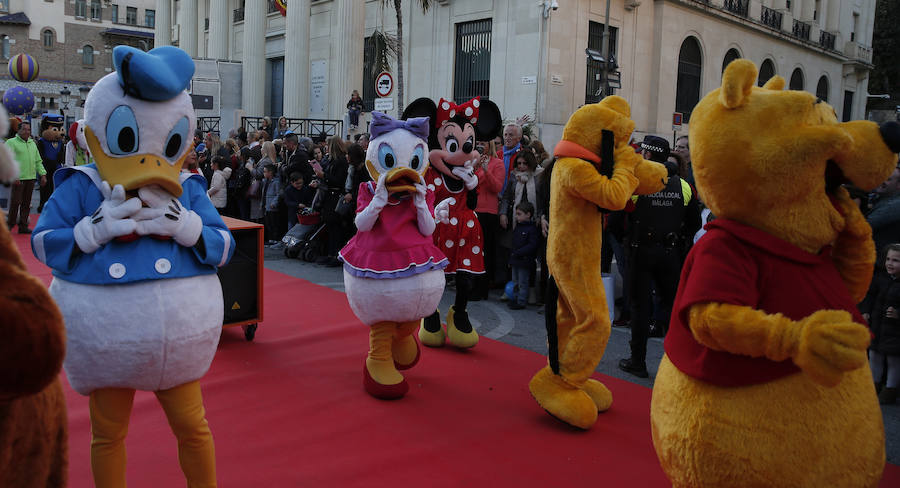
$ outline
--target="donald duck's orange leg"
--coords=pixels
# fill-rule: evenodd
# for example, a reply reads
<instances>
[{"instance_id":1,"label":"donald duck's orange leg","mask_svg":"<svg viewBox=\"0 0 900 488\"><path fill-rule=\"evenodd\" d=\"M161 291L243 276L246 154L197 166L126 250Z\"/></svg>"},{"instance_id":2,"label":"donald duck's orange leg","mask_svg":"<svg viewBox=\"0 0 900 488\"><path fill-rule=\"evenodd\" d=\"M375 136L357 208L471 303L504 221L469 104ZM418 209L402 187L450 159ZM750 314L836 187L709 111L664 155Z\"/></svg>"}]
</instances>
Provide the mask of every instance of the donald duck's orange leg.
<instances>
[{"instance_id":1,"label":"donald duck's orange leg","mask_svg":"<svg viewBox=\"0 0 900 488\"><path fill-rule=\"evenodd\" d=\"M216 470L214 442L206 418L199 381L194 381L166 390L157 391L156 396L166 414L170 426L178 441L178 452L180 465L190 488L214 488L216 484Z\"/></svg>"},{"instance_id":2,"label":"donald duck's orange leg","mask_svg":"<svg viewBox=\"0 0 900 488\"><path fill-rule=\"evenodd\" d=\"M91 444L91 463L95 486L99 488L118 488L126 486L126 449L124 444L133 403L134 390L125 388L102 388L91 392L89 401L92 437Z\"/></svg>"}]
</instances>

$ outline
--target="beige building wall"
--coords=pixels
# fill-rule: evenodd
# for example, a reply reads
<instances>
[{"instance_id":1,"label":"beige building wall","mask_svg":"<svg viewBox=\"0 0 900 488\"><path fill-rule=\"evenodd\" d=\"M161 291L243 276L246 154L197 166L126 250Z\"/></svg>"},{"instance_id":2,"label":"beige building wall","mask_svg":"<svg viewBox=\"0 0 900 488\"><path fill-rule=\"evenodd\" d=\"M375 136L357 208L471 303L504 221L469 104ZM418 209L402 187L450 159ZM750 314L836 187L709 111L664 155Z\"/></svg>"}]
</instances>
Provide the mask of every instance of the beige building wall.
<instances>
[{"instance_id":1,"label":"beige building wall","mask_svg":"<svg viewBox=\"0 0 900 488\"><path fill-rule=\"evenodd\" d=\"M723 59L730 48L759 65L766 59L773 61L776 73L789 81L795 69L802 71L805 90L815 93L820 77L828 80L828 100L841 118L863 119L871 57L874 0L819 0L793 0L789 10L785 0L749 0L746 16L727 10L725 0L610 0L609 24L617 29L617 58L623 86L614 92L630 101L637 137L650 132L672 138L672 115L675 110L680 47L689 36L697 39L702 53L700 97L720 85ZM415 1L403 1L405 104L422 96L436 99L453 97L456 30L459 23L491 18L490 97L500 107L505 119L511 120L526 113L534 118L541 138L548 144L555 144L569 115L585 102L589 22L604 23L607 0L558 0L558 9L545 13L537 0L434 0L429 11L423 13ZM301 28L308 33L309 78L300 81L308 101L301 111L312 118L343 119L348 87L361 88L361 56L348 56L348 50L363 49L362 39L377 30L396 33L395 11L380 0L310 0L309 25ZM293 47L284 45L285 19L276 13L266 15L266 58L282 57ZM229 0L228 55L237 62L243 58L243 21L233 22L233 10L241 6L240 0ZM208 33L203 24L211 0L199 0L199 52L207 52ZM763 8L769 8L781 15L783 25L779 31L762 23ZM809 24L809 40L799 40L792 32L795 20ZM835 36L834 49L825 49L819 44L822 31ZM845 93L853 95L850 111L844 108ZM347 14L362 3L363 15ZM397 116L397 88L392 95ZM399 79L396 65L393 78Z\"/></svg>"}]
</instances>

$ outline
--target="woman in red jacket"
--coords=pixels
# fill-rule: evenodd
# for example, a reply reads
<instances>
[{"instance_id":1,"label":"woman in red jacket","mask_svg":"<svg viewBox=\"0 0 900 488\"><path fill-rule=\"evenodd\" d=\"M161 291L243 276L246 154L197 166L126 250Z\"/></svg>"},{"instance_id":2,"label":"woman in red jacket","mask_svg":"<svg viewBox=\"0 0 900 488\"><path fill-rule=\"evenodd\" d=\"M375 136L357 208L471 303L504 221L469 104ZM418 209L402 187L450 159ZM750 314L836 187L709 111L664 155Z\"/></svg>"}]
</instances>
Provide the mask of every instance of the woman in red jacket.
<instances>
[{"instance_id":1,"label":"woman in red jacket","mask_svg":"<svg viewBox=\"0 0 900 488\"><path fill-rule=\"evenodd\" d=\"M477 149L482 155L477 164L475 173L479 180L477 204L475 210L482 229L485 265L485 273L479 277L472 296L470 300L488 299L489 291L493 283L497 278L496 273L497 261L496 257L497 247L497 240L500 232L498 211L500 193L502 189L505 176L505 170L503 160L499 158L490 156L498 153L494 141L478 142Z\"/></svg>"}]
</instances>

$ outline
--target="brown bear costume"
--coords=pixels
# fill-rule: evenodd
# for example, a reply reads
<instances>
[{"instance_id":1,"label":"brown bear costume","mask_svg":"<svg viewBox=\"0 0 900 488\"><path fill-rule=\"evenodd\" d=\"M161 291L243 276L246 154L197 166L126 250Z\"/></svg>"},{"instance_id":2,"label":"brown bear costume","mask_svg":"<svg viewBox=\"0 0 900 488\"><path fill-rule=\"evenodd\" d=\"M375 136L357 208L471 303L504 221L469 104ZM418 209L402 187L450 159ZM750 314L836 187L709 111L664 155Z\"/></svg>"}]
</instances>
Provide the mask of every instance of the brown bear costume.
<instances>
[{"instance_id":1,"label":"brown bear costume","mask_svg":"<svg viewBox=\"0 0 900 488\"><path fill-rule=\"evenodd\" d=\"M26 267L3 220L0 226L0 315L0 418L0 487L28 488L33 487L61 487L67 485L67 422L65 401L59 375L65 352L65 337L62 317L46 286L27 272ZM12 154L0 144L0 175L18 174ZM0 121L6 122L6 114L0 114ZM0 133L4 133L6 128L0 127Z\"/></svg>"}]
</instances>

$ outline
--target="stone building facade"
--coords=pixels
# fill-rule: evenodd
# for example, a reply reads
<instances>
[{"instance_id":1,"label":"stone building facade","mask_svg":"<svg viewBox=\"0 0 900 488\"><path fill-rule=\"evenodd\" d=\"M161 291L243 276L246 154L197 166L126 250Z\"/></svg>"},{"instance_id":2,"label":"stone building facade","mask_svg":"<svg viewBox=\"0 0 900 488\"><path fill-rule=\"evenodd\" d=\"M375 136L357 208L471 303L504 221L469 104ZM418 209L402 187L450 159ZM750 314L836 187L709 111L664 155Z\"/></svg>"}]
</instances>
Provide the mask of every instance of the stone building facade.
<instances>
[{"instance_id":1,"label":"stone building facade","mask_svg":"<svg viewBox=\"0 0 900 488\"><path fill-rule=\"evenodd\" d=\"M17 54L26 53L35 59L39 67L39 79L26 83L21 83L11 77L7 70L0 71L0 91L19 85L25 86L34 93L36 101L33 115L43 112L58 113L62 110L73 119L80 118L84 98L92 85L103 76L112 71L111 49L120 44L129 45L146 50L154 48L155 0L0 0L0 60L5 62ZM64 89L70 92L68 104L61 104L61 93Z\"/></svg>"},{"instance_id":2,"label":"stone building facade","mask_svg":"<svg viewBox=\"0 0 900 488\"><path fill-rule=\"evenodd\" d=\"M404 104L420 96L454 98L487 96L498 104L507 120L526 113L533 117L544 143L555 144L569 115L578 107L611 93L624 96L631 104L638 137L647 132L673 138L673 114L683 115L680 131L686 134L693 105L706 93L719 86L724 65L736 56L753 60L761 69L763 78L776 74L785 78L791 87L813 92L834 106L840 120L864 118L871 53L875 1L867 0L435 0L424 14L416 1L402 1L405 92ZM199 58L226 59L243 63L241 112L251 116L274 115L342 119L350 90L359 89L370 102L373 97L371 73L365 72L372 55L365 53L365 41L375 30L397 33L394 9L384 7L382 0L291 0L285 18L273 8L272 0L157 0L157 11L167 8L175 26L169 39ZM614 64L606 70L602 40L603 25L608 24L608 43ZM395 108L399 105L396 88L390 97Z\"/></svg>"}]
</instances>

